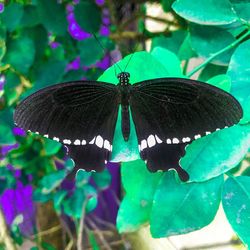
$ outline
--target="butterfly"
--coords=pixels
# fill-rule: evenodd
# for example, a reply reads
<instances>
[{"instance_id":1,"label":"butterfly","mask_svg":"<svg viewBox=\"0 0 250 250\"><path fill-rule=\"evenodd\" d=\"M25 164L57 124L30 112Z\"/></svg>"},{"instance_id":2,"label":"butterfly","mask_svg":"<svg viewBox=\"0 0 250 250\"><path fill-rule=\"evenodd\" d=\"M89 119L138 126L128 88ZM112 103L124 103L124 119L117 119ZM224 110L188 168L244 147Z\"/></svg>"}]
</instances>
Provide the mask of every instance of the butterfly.
<instances>
[{"instance_id":1,"label":"butterfly","mask_svg":"<svg viewBox=\"0 0 250 250\"><path fill-rule=\"evenodd\" d=\"M131 85L129 81L130 76L129 72L120 72L118 76L117 86L107 82L91 81L75 81L57 84L47 87L36 92L26 98L17 105L14 115L15 124L24 129L54 140L59 142L67 147L69 156L74 160L76 170L81 168L87 171L102 171L111 157L113 137L118 115L119 106L121 106L121 127L123 139L128 142L130 134L130 113L136 130L140 156L145 162L149 171L154 172L161 170L166 171L174 168L183 182L189 180L189 174L180 166L179 161L185 153L185 147L194 140L218 130L232 126L240 121L243 111L237 100L230 94L218 88L200 81L180 78L161 78L143 81Z\"/></svg>"}]
</instances>

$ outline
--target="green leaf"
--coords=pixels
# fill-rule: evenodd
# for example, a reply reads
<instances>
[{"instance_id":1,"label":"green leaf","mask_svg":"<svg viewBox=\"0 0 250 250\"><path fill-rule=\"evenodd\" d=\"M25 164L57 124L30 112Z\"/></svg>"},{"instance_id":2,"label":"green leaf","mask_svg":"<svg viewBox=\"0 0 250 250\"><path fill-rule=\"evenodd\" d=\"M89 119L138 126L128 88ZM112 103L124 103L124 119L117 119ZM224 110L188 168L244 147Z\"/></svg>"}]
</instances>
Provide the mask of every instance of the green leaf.
<instances>
[{"instance_id":1,"label":"green leaf","mask_svg":"<svg viewBox=\"0 0 250 250\"><path fill-rule=\"evenodd\" d=\"M213 64L207 64L199 76L198 80L206 82L207 81L211 78L218 75L223 74L225 74L227 71L227 67Z\"/></svg>"},{"instance_id":2,"label":"green leaf","mask_svg":"<svg viewBox=\"0 0 250 250\"><path fill-rule=\"evenodd\" d=\"M156 47L151 51L151 55L155 57L166 69L168 71L168 75L172 77L181 77L183 76L181 67L181 63L177 56L172 52L166 49L160 47Z\"/></svg>"},{"instance_id":3,"label":"green leaf","mask_svg":"<svg viewBox=\"0 0 250 250\"><path fill-rule=\"evenodd\" d=\"M94 37L89 37L91 38L88 38L78 42L77 46L80 51L80 55L81 63L85 66L89 66L94 64L98 61L104 56L104 52L102 48L99 43L98 43ZM98 38L103 46L106 50L111 50L109 49L113 48L113 43L106 37L101 36L101 37Z\"/></svg>"},{"instance_id":4,"label":"green leaf","mask_svg":"<svg viewBox=\"0 0 250 250\"><path fill-rule=\"evenodd\" d=\"M101 24L101 10L96 4L96 3L90 0L84 0L75 6L74 11L75 17L77 22L83 30L90 33L94 33L99 31Z\"/></svg>"},{"instance_id":5,"label":"green leaf","mask_svg":"<svg viewBox=\"0 0 250 250\"><path fill-rule=\"evenodd\" d=\"M45 138L44 139L44 146L45 154L46 156L50 156L56 154L60 149L62 145L62 144L59 143L53 140L52 140Z\"/></svg>"},{"instance_id":6,"label":"green leaf","mask_svg":"<svg viewBox=\"0 0 250 250\"><path fill-rule=\"evenodd\" d=\"M110 173L108 169L106 167L103 172L99 173L92 173L92 177L96 184L99 189L102 190L106 189L110 186L112 178Z\"/></svg>"},{"instance_id":7,"label":"green leaf","mask_svg":"<svg viewBox=\"0 0 250 250\"><path fill-rule=\"evenodd\" d=\"M26 36L30 37L31 40L33 40L35 47L35 58L36 66L40 60L43 58L45 53L45 49L48 45L48 35L46 29L41 25L37 25L37 26L26 28L22 30L24 36Z\"/></svg>"},{"instance_id":8,"label":"green leaf","mask_svg":"<svg viewBox=\"0 0 250 250\"><path fill-rule=\"evenodd\" d=\"M190 177L190 182L195 181L204 181L209 179L220 175L226 172L236 166L244 157L248 150L250 146L250 126L235 125L229 128L218 131L194 141L186 148L186 154L181 160L181 166L189 173Z\"/></svg>"},{"instance_id":9,"label":"green leaf","mask_svg":"<svg viewBox=\"0 0 250 250\"><path fill-rule=\"evenodd\" d=\"M239 177L228 178L224 185L223 189L222 198L222 202L225 213L229 222L236 233L246 246L248 248L250 245L250 237L249 233L250 217L249 218L250 210L250 177L244 176L237 176Z\"/></svg>"},{"instance_id":10,"label":"green leaf","mask_svg":"<svg viewBox=\"0 0 250 250\"><path fill-rule=\"evenodd\" d=\"M8 31L12 32L13 31L18 27L20 22L23 15L23 5L21 4L15 3L11 3L6 6L3 13L0 13L0 19L5 26L6 26Z\"/></svg>"},{"instance_id":11,"label":"green leaf","mask_svg":"<svg viewBox=\"0 0 250 250\"><path fill-rule=\"evenodd\" d=\"M202 183L189 183L185 184L177 182L175 179L174 173L170 172L166 172L162 178L159 184L156 192L154 198L150 222L150 229L153 237L158 238L163 237L167 237L172 235L183 234L197 230L209 224L214 218L219 206L221 197L221 186L223 182L223 177L221 176Z\"/></svg>"},{"instance_id":12,"label":"green leaf","mask_svg":"<svg viewBox=\"0 0 250 250\"><path fill-rule=\"evenodd\" d=\"M67 173L66 170L60 170L53 173L49 174L45 176L40 180L38 185L41 187L41 192L44 194L48 194L50 193L56 188L60 185L66 176Z\"/></svg>"},{"instance_id":13,"label":"green leaf","mask_svg":"<svg viewBox=\"0 0 250 250\"><path fill-rule=\"evenodd\" d=\"M132 162L122 163L122 183L126 193L125 197L122 201L118 212L117 221L117 227L120 232L125 232L134 231L138 229L144 223L148 222L151 210L154 194L157 187L159 181L163 173L150 173L147 169L145 164L142 160L138 160Z\"/></svg>"},{"instance_id":14,"label":"green leaf","mask_svg":"<svg viewBox=\"0 0 250 250\"><path fill-rule=\"evenodd\" d=\"M186 0L177 0L173 3L172 7L176 13L189 21L196 23L207 25L221 25L230 24L237 21L237 17L234 12L231 3L227 0L213 1L215 0L198 0L194 1Z\"/></svg>"},{"instance_id":15,"label":"green leaf","mask_svg":"<svg viewBox=\"0 0 250 250\"><path fill-rule=\"evenodd\" d=\"M116 225L119 232L119 233L134 232L138 230L143 224L148 223L149 220L152 203L151 201L150 206L145 202L136 199L132 199L130 196L126 195L123 199L120 205L118 213Z\"/></svg>"},{"instance_id":16,"label":"green leaf","mask_svg":"<svg viewBox=\"0 0 250 250\"><path fill-rule=\"evenodd\" d=\"M161 4L164 11L167 12L171 11L171 6L175 0L161 0Z\"/></svg>"},{"instance_id":17,"label":"green leaf","mask_svg":"<svg viewBox=\"0 0 250 250\"><path fill-rule=\"evenodd\" d=\"M97 206L98 202L97 195L95 196L93 196L88 199L86 207L86 213L89 213L93 211Z\"/></svg>"},{"instance_id":18,"label":"green leaf","mask_svg":"<svg viewBox=\"0 0 250 250\"><path fill-rule=\"evenodd\" d=\"M192 48L191 44L190 33L188 33L182 43L179 49L178 54L177 54L181 61L182 60L189 60L190 58L197 57L197 55L193 48Z\"/></svg>"},{"instance_id":19,"label":"green leaf","mask_svg":"<svg viewBox=\"0 0 250 250\"><path fill-rule=\"evenodd\" d=\"M42 24L46 27L47 31L54 33L56 35L61 35L63 36L67 31L67 27L66 12L65 7L56 0L37 0L37 8L40 20L41 20Z\"/></svg>"},{"instance_id":20,"label":"green leaf","mask_svg":"<svg viewBox=\"0 0 250 250\"><path fill-rule=\"evenodd\" d=\"M250 10L250 2L247 0L230 0L231 4L232 3L234 11L235 11L238 16L242 21L245 25L246 21L248 24L250 21L250 14L249 16Z\"/></svg>"},{"instance_id":21,"label":"green leaf","mask_svg":"<svg viewBox=\"0 0 250 250\"><path fill-rule=\"evenodd\" d=\"M35 50L34 42L27 36L20 36L12 40L8 40L8 43L6 44L7 48L7 51L4 58L3 59L4 62L9 64L13 67L18 71L22 73L26 74L33 63L34 62Z\"/></svg>"},{"instance_id":22,"label":"green leaf","mask_svg":"<svg viewBox=\"0 0 250 250\"><path fill-rule=\"evenodd\" d=\"M85 186L87 184L88 184L90 178L92 174L92 173L86 171L82 169L81 169L77 172L76 177L76 186L79 188Z\"/></svg>"},{"instance_id":23,"label":"green leaf","mask_svg":"<svg viewBox=\"0 0 250 250\"><path fill-rule=\"evenodd\" d=\"M32 195L32 199L37 202L45 203L52 199L53 198L53 194L52 193L44 194L40 188L36 188L33 192Z\"/></svg>"},{"instance_id":24,"label":"green leaf","mask_svg":"<svg viewBox=\"0 0 250 250\"><path fill-rule=\"evenodd\" d=\"M225 30L221 28L210 26L205 26L193 24L189 26L190 28L190 35L191 47L196 51L199 56L206 58L210 57L215 53L219 51L235 41L235 39L232 34ZM212 62L212 63L219 64L228 64L229 61L234 50L234 47L226 52L215 58Z\"/></svg>"},{"instance_id":25,"label":"green leaf","mask_svg":"<svg viewBox=\"0 0 250 250\"><path fill-rule=\"evenodd\" d=\"M106 70L98 79L98 81L103 81L117 84L118 80L115 74L117 70L119 64L119 68L123 70L126 68L126 72L130 72L130 83L134 84L133 83L151 79L169 76L167 69L157 60L150 53L144 52L135 52L132 59L127 66L127 63L130 59L131 55L126 56L126 57L111 67ZM119 109L117 122L113 142L112 161L116 162L125 161L129 161L139 159L138 145L137 138L134 125L132 121L132 117L130 118L131 124L131 128L129 140L125 142L122 136L121 129L121 114Z\"/></svg>"},{"instance_id":26,"label":"green leaf","mask_svg":"<svg viewBox=\"0 0 250 250\"><path fill-rule=\"evenodd\" d=\"M68 191L64 190L60 190L54 194L53 197L53 201L54 207L56 212L60 214L62 213L61 209L62 205L64 199L68 193Z\"/></svg>"},{"instance_id":27,"label":"green leaf","mask_svg":"<svg viewBox=\"0 0 250 250\"><path fill-rule=\"evenodd\" d=\"M33 5L24 5L23 9L24 11L24 12L20 21L20 26L25 27L32 27L38 25L41 21L39 17L37 7Z\"/></svg>"},{"instance_id":28,"label":"green leaf","mask_svg":"<svg viewBox=\"0 0 250 250\"><path fill-rule=\"evenodd\" d=\"M82 209L85 199L86 201L86 197L84 194L83 190L78 188L79 189L76 189L74 193L70 198L66 199L63 203L64 211L68 216L72 216L73 218L77 218L77 219L81 218L82 214Z\"/></svg>"},{"instance_id":29,"label":"green leaf","mask_svg":"<svg viewBox=\"0 0 250 250\"><path fill-rule=\"evenodd\" d=\"M171 51L176 54L178 54L178 52L187 34L187 32L183 30L179 30L172 32L168 35L170 36L158 36L152 39L152 41L151 50L152 50L156 47L162 47Z\"/></svg>"},{"instance_id":30,"label":"green leaf","mask_svg":"<svg viewBox=\"0 0 250 250\"><path fill-rule=\"evenodd\" d=\"M243 117L241 120L242 124L246 123L250 121L250 80L249 82L250 76L250 67L249 60L248 60L250 56L250 40L248 40L238 46L233 55L229 64L227 74L231 77L232 81L232 88L231 92L237 99L240 103L243 109Z\"/></svg>"},{"instance_id":31,"label":"green leaf","mask_svg":"<svg viewBox=\"0 0 250 250\"><path fill-rule=\"evenodd\" d=\"M230 92L231 88L231 79L228 75L224 74L220 74L222 75L217 75L211 78L207 81L209 84L221 89L223 89L225 91Z\"/></svg>"},{"instance_id":32,"label":"green leaf","mask_svg":"<svg viewBox=\"0 0 250 250\"><path fill-rule=\"evenodd\" d=\"M16 140L14 136L10 127L5 123L6 124L2 123L0 125L0 145L8 145L16 143Z\"/></svg>"},{"instance_id":33,"label":"green leaf","mask_svg":"<svg viewBox=\"0 0 250 250\"><path fill-rule=\"evenodd\" d=\"M67 62L68 61L56 59L50 57L49 60L39 64L38 63L35 69L34 67L34 73L33 71L35 81L34 84L33 88L26 92L25 95L26 96L40 89L56 83L59 83L63 77L66 68Z\"/></svg>"}]
</instances>

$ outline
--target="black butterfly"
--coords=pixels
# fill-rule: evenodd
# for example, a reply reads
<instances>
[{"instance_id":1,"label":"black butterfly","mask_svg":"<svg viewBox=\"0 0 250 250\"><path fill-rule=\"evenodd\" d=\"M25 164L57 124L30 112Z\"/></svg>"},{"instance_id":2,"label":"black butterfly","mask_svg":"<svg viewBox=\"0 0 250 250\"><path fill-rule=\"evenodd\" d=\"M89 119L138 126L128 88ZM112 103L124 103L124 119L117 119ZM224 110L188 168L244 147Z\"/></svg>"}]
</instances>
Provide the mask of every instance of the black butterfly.
<instances>
[{"instance_id":1,"label":"black butterfly","mask_svg":"<svg viewBox=\"0 0 250 250\"><path fill-rule=\"evenodd\" d=\"M236 99L225 91L205 83L193 80L178 78L161 78L144 81L131 85L129 81L129 73L123 72L118 75L119 83L115 85L106 82L90 81L77 81L53 85L43 89L29 96L20 103L15 110L14 119L16 125L30 131L37 133L54 140L58 141L67 146L69 155L74 160L76 169L82 168L88 171L102 171L111 156L113 136L117 119L119 105L121 105L122 119L121 125L124 141L128 140L130 133L130 121L129 116L131 112L137 135L140 154L141 158L146 162L147 167L151 171L175 169L182 181L187 181L189 177L188 173L179 166L179 160L185 153L185 146L194 140L218 130L231 126L239 122L242 116L242 108Z\"/></svg>"}]
</instances>

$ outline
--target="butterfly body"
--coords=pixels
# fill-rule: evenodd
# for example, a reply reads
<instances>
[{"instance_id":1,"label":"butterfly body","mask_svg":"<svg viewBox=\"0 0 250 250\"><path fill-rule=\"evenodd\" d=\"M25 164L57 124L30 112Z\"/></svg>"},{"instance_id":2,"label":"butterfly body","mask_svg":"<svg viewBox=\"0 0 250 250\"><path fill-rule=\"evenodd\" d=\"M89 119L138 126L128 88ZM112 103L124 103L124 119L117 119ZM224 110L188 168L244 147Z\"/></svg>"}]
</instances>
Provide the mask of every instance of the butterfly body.
<instances>
[{"instance_id":1,"label":"butterfly body","mask_svg":"<svg viewBox=\"0 0 250 250\"><path fill-rule=\"evenodd\" d=\"M122 134L125 141L128 141L130 133L130 118L129 103L131 87L129 80L130 74L127 72L122 72L117 76L119 80L119 82L118 87L120 99L119 104L120 102L121 108L121 112L122 118L121 122L122 130Z\"/></svg>"},{"instance_id":2,"label":"butterfly body","mask_svg":"<svg viewBox=\"0 0 250 250\"><path fill-rule=\"evenodd\" d=\"M189 177L188 173L180 167L179 160L184 155L186 145L199 138L221 129L232 126L240 121L242 114L242 108L236 99L228 93L222 90L205 83L193 80L180 78L160 78L129 84L130 74L122 71L118 76L119 83L115 85L106 82L88 81L80 81L58 84L47 87L29 96L20 103L15 110L14 121L19 127L37 133L54 140L58 141L67 147L69 156L75 161L75 169L83 168L87 171L102 171L107 161L111 160L112 145L119 109L121 105L121 120L122 136L125 141L129 141L131 116L134 124L137 136L140 156L145 162L149 170L153 172L160 170L166 171L170 169L175 169L182 180L187 181Z\"/></svg>"}]
</instances>

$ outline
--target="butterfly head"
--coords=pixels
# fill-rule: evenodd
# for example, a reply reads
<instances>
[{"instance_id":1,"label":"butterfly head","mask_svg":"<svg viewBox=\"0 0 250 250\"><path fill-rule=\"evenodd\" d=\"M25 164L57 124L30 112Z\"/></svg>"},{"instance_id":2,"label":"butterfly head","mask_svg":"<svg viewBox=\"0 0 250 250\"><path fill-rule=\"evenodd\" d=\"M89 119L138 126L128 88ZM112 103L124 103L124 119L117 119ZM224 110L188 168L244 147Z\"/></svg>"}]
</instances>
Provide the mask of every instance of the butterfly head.
<instances>
[{"instance_id":1,"label":"butterfly head","mask_svg":"<svg viewBox=\"0 0 250 250\"><path fill-rule=\"evenodd\" d=\"M119 84L124 85L129 85L129 81L130 73L126 72L122 72L118 74L117 77L119 81Z\"/></svg>"}]
</instances>

